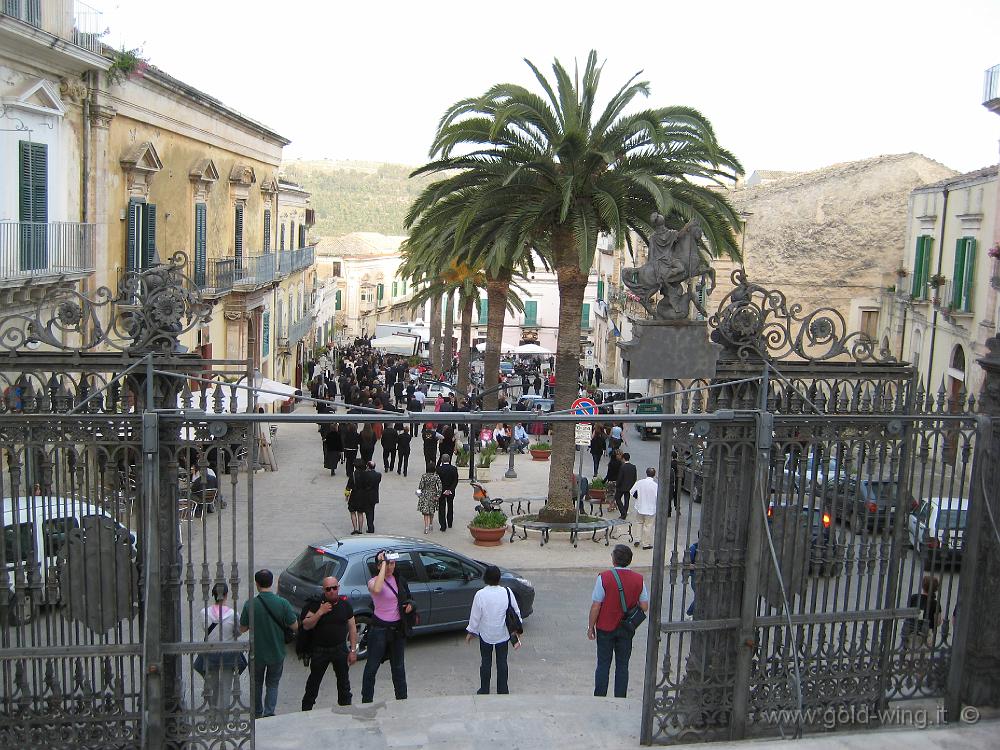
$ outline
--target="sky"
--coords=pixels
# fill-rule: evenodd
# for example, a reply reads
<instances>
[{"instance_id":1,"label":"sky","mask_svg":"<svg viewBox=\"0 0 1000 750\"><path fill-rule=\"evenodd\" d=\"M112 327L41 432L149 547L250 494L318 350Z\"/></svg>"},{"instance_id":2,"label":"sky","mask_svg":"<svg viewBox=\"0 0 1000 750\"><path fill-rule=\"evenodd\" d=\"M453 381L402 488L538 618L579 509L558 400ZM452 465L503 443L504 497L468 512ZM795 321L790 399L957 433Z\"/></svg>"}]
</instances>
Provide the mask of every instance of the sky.
<instances>
[{"instance_id":1,"label":"sky","mask_svg":"<svg viewBox=\"0 0 1000 750\"><path fill-rule=\"evenodd\" d=\"M424 163L440 116L455 101L485 92L494 82L535 83L524 57L549 74L554 57L570 68L595 48L604 64L600 88L605 100L637 72L651 85L651 94L641 107L683 105L697 108L713 123L719 142L737 156L748 175L759 169L800 171L889 153L917 152L964 173L999 161L1000 118L982 107L984 70L1000 63L1000 1L958 0L948 3L919 0L844 0L838 3L702 0L698 1L505 0L501 3L443 0L311 0L176 0L153 6L147 0L87 0L104 13L108 44L140 49L151 63L291 139L285 159L357 159L417 165Z\"/></svg>"}]
</instances>

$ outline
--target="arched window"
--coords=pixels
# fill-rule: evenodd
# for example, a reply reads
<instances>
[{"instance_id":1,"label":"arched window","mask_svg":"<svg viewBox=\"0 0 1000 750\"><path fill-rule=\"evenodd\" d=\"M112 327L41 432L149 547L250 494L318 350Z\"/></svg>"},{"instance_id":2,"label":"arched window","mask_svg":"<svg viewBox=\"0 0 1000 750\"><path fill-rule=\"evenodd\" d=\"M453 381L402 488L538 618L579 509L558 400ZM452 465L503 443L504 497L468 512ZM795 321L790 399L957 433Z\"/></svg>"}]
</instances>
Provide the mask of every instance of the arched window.
<instances>
[{"instance_id":1,"label":"arched window","mask_svg":"<svg viewBox=\"0 0 1000 750\"><path fill-rule=\"evenodd\" d=\"M956 371L962 373L964 376L966 360L964 350L961 345L956 345L953 351L951 361L951 368Z\"/></svg>"}]
</instances>

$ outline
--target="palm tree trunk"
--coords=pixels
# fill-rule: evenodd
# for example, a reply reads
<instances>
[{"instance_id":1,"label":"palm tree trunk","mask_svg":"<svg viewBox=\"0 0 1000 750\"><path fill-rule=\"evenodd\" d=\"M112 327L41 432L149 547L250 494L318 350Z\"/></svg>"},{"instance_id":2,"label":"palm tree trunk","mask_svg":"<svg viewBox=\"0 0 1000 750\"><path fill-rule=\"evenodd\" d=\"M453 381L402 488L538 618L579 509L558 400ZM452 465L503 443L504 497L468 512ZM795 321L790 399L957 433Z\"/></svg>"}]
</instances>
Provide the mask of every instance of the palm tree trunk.
<instances>
[{"instance_id":1,"label":"palm tree trunk","mask_svg":"<svg viewBox=\"0 0 1000 750\"><path fill-rule=\"evenodd\" d=\"M454 339L455 297L454 290L448 290L446 298L444 324L443 357L443 363L445 368L450 368L454 355Z\"/></svg>"},{"instance_id":2,"label":"palm tree trunk","mask_svg":"<svg viewBox=\"0 0 1000 750\"><path fill-rule=\"evenodd\" d=\"M469 353L471 349L472 327L472 319L475 303L475 294L465 294L460 291L461 311L461 335L459 345L459 366L458 389L460 394L464 395L469 392L471 384L471 357Z\"/></svg>"},{"instance_id":3,"label":"palm tree trunk","mask_svg":"<svg viewBox=\"0 0 1000 750\"><path fill-rule=\"evenodd\" d=\"M429 348L430 346L430 358L432 370L435 377L439 377L442 371L441 350L441 299L440 295L436 295L430 301L430 319L429 323L430 333Z\"/></svg>"},{"instance_id":4,"label":"palm tree trunk","mask_svg":"<svg viewBox=\"0 0 1000 750\"><path fill-rule=\"evenodd\" d=\"M486 285L488 305L487 337L484 358L484 390L494 389L498 384L499 366L506 308L506 302L511 280L511 271L504 269L494 278L489 278ZM499 390L494 390L484 397L484 410L498 410Z\"/></svg>"},{"instance_id":5,"label":"palm tree trunk","mask_svg":"<svg viewBox=\"0 0 1000 750\"><path fill-rule=\"evenodd\" d=\"M560 298L558 336L556 356L556 382L554 411L568 409L577 396L582 308L588 276L580 270L577 252L572 234L560 231L553 236L553 258ZM539 519L552 522L568 522L574 519L573 489L575 481L575 465L574 424L570 422L554 422L547 503L539 514Z\"/></svg>"}]
</instances>

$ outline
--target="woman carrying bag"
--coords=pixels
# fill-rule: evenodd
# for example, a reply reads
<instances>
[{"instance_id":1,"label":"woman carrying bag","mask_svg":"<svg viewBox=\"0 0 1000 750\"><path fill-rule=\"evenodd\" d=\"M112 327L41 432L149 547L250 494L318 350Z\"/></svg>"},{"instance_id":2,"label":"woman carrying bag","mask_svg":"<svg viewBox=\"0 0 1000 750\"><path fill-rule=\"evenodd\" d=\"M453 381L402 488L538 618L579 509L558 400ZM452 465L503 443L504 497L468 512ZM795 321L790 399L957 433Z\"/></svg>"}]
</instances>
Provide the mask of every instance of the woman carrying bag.
<instances>
[{"instance_id":1,"label":"woman carrying bag","mask_svg":"<svg viewBox=\"0 0 1000 750\"><path fill-rule=\"evenodd\" d=\"M388 655L395 696L397 700L406 700L407 689L404 658L406 638L416 620L416 608L404 579L396 574L396 560L399 554L384 550L377 553L375 561L377 573L367 584L374 606L374 613L368 628L368 650L362 685L362 703L373 702L376 676L384 657Z\"/></svg>"},{"instance_id":2,"label":"woman carrying bag","mask_svg":"<svg viewBox=\"0 0 1000 750\"><path fill-rule=\"evenodd\" d=\"M247 668L247 658L238 647L231 651L215 651L196 657L193 668L203 676L205 685L204 694L207 701L214 709L227 710L231 707L233 686L233 682ZM235 612L227 603L229 588L225 582L217 582L212 589L214 604L202 610L201 622L204 629L204 638L205 642L236 641L240 635L238 619Z\"/></svg>"},{"instance_id":3,"label":"woman carrying bag","mask_svg":"<svg viewBox=\"0 0 1000 750\"><path fill-rule=\"evenodd\" d=\"M474 598L467 631L466 642L470 642L474 636L478 636L481 654L479 695L489 694L493 656L495 651L497 675L497 694L508 694L508 647L510 643L517 650L522 643L517 630L511 632L508 620L508 608L514 611L519 629L520 613L517 601L508 588L500 586L501 573L497 566L487 565L482 578L486 586L478 591Z\"/></svg>"}]
</instances>

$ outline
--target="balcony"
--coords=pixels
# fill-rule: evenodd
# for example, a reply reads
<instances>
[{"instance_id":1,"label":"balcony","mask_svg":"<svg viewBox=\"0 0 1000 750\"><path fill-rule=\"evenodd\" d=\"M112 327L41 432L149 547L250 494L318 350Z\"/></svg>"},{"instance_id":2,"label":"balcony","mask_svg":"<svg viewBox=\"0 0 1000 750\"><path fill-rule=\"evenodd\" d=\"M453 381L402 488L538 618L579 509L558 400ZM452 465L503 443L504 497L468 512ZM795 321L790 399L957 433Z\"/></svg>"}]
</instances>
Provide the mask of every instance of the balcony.
<instances>
[{"instance_id":1,"label":"balcony","mask_svg":"<svg viewBox=\"0 0 1000 750\"><path fill-rule=\"evenodd\" d=\"M623 285L609 283L607 287L606 300L610 314L623 313L632 320L646 319L650 317L646 309L641 306L635 296Z\"/></svg>"},{"instance_id":2,"label":"balcony","mask_svg":"<svg viewBox=\"0 0 1000 750\"><path fill-rule=\"evenodd\" d=\"M93 53L100 54L102 49L101 39L105 34L101 12L81 2L74 2L72 14L64 7L64 3L44 2L40 0L5 0L0 6L0 13L11 17L61 38Z\"/></svg>"},{"instance_id":3,"label":"balcony","mask_svg":"<svg viewBox=\"0 0 1000 750\"><path fill-rule=\"evenodd\" d=\"M288 274L300 271L311 267L315 262L315 245L311 245L295 249L279 251L278 270L281 274Z\"/></svg>"},{"instance_id":4,"label":"balcony","mask_svg":"<svg viewBox=\"0 0 1000 750\"><path fill-rule=\"evenodd\" d=\"M293 323L289 328L289 345L293 346L304 338L308 333L313 324L313 318L311 314L306 314Z\"/></svg>"},{"instance_id":5,"label":"balcony","mask_svg":"<svg viewBox=\"0 0 1000 750\"><path fill-rule=\"evenodd\" d=\"M1000 114L1000 65L996 65L985 71L983 101L983 106L996 114Z\"/></svg>"},{"instance_id":6,"label":"balcony","mask_svg":"<svg viewBox=\"0 0 1000 750\"><path fill-rule=\"evenodd\" d=\"M38 282L49 278L62 280L68 277L81 278L93 272L95 265L95 225L69 222L24 222L2 221L0 225L0 285L9 286L21 285L26 281Z\"/></svg>"}]
</instances>

